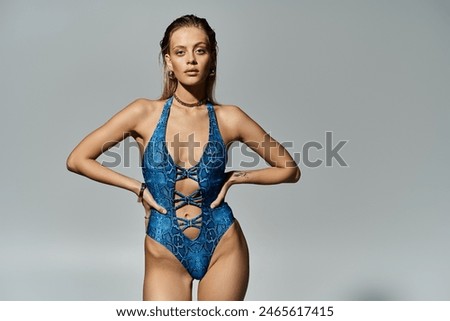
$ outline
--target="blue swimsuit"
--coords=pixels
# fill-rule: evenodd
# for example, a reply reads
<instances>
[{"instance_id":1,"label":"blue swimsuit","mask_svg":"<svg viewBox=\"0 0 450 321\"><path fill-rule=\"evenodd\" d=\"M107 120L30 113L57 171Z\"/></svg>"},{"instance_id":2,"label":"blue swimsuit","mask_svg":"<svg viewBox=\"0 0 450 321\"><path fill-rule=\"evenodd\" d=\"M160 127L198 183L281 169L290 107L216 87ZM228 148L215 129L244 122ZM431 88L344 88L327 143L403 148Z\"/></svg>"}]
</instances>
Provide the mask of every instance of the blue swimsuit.
<instances>
[{"instance_id":1,"label":"blue swimsuit","mask_svg":"<svg viewBox=\"0 0 450 321\"><path fill-rule=\"evenodd\" d=\"M168 151L166 141L166 128L173 97L166 101L159 121L143 155L142 169L145 182L155 201L167 210L167 214L162 214L152 208L147 231L148 235L171 251L194 279L201 279L206 274L213 253L221 238L234 221L233 213L227 203L223 202L215 208L211 210L210 205L217 197L226 178L225 169L227 158L226 147L219 130L213 106L208 101L207 106L209 118L209 138L199 162L190 168L181 167L175 163ZM190 179L197 182L199 188L188 196L175 189L176 181ZM188 204L199 207L202 211L199 215L191 219L176 216L176 210ZM191 239L184 234L184 230L191 227L200 229L197 238Z\"/></svg>"}]
</instances>

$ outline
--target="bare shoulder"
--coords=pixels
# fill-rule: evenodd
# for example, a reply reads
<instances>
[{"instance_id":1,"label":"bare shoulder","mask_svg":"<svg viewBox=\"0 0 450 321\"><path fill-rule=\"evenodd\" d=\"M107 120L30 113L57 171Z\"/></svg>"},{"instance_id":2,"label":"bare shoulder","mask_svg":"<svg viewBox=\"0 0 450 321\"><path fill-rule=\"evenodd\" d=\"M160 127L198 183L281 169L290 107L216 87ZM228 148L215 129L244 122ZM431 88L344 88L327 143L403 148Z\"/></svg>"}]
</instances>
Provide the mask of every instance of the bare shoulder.
<instances>
[{"instance_id":1,"label":"bare shoulder","mask_svg":"<svg viewBox=\"0 0 450 321\"><path fill-rule=\"evenodd\" d=\"M155 112L156 111L162 108L162 104L163 102L159 100L152 100L145 98L137 98L126 106L123 110L123 111L127 111L127 112L136 116L143 116L149 113Z\"/></svg>"},{"instance_id":2,"label":"bare shoulder","mask_svg":"<svg viewBox=\"0 0 450 321\"><path fill-rule=\"evenodd\" d=\"M151 134L155 128L158 121L161 115L165 100L152 100L145 98L137 98L124 108L129 109L130 123L134 123L132 134L137 141L141 143L145 142L149 139Z\"/></svg>"},{"instance_id":3,"label":"bare shoulder","mask_svg":"<svg viewBox=\"0 0 450 321\"><path fill-rule=\"evenodd\" d=\"M147 120L151 121L156 114L160 114L164 102L160 100L152 100L145 98L137 98L131 102L119 111L113 116L111 120L119 119L128 123L132 127L138 127L143 121Z\"/></svg>"},{"instance_id":4,"label":"bare shoulder","mask_svg":"<svg viewBox=\"0 0 450 321\"><path fill-rule=\"evenodd\" d=\"M256 122L242 109L242 108L236 105L220 105L215 107L216 114L219 121L226 124L226 126L233 127L234 129L242 127L244 125L249 125Z\"/></svg>"},{"instance_id":5,"label":"bare shoulder","mask_svg":"<svg viewBox=\"0 0 450 321\"><path fill-rule=\"evenodd\" d=\"M218 118L229 124L235 123L239 123L239 122L244 120L249 117L242 109L241 107L234 105L217 105L219 106L215 106L215 111Z\"/></svg>"},{"instance_id":6,"label":"bare shoulder","mask_svg":"<svg viewBox=\"0 0 450 321\"><path fill-rule=\"evenodd\" d=\"M241 139L242 135L242 128L251 127L254 122L242 109L241 107L234 105L219 105L215 107L215 111L221 131L223 137L227 144L230 142Z\"/></svg>"},{"instance_id":7,"label":"bare shoulder","mask_svg":"<svg viewBox=\"0 0 450 321\"><path fill-rule=\"evenodd\" d=\"M117 131L131 133L132 136L137 137L142 136L142 131L146 126L150 126L158 120L156 120L159 116L164 102L159 100L152 100L144 98L137 98L124 107L111 117L102 127L106 129L117 130Z\"/></svg>"}]
</instances>

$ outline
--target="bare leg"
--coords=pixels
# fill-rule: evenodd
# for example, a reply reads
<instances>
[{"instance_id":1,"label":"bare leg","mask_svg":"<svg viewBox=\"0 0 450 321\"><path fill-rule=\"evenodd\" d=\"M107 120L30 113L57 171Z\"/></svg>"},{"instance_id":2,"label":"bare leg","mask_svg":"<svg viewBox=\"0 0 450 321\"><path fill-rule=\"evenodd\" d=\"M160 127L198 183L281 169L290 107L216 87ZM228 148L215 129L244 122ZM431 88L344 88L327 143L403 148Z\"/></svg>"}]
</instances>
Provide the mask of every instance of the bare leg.
<instances>
[{"instance_id":1,"label":"bare leg","mask_svg":"<svg viewBox=\"0 0 450 321\"><path fill-rule=\"evenodd\" d=\"M162 245L148 236L145 237L145 273L143 291L143 300L152 300L167 301L172 300L183 301L192 300L192 278L175 256L166 248Z\"/></svg>"},{"instance_id":2,"label":"bare leg","mask_svg":"<svg viewBox=\"0 0 450 321\"><path fill-rule=\"evenodd\" d=\"M198 290L198 300L205 300L218 301L233 300L235 301L244 299L247 288L249 277L249 257L247 244L239 224L236 220L235 222L223 236L216 248L210 263L208 271L199 283Z\"/></svg>"}]
</instances>

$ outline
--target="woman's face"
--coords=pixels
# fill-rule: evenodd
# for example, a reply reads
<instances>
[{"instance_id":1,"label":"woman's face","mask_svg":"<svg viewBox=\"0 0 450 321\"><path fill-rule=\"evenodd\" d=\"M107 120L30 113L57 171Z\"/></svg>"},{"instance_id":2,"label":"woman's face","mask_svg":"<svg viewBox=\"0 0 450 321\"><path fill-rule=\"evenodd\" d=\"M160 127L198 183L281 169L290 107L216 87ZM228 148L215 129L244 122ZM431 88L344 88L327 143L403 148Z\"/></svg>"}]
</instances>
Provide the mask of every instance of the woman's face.
<instances>
[{"instance_id":1,"label":"woman's face","mask_svg":"<svg viewBox=\"0 0 450 321\"><path fill-rule=\"evenodd\" d=\"M168 69L174 72L175 76L180 83L187 86L204 85L211 71L211 57L210 48L207 35L203 30L196 27L184 27L173 32L169 44L169 54L164 55Z\"/></svg>"}]
</instances>

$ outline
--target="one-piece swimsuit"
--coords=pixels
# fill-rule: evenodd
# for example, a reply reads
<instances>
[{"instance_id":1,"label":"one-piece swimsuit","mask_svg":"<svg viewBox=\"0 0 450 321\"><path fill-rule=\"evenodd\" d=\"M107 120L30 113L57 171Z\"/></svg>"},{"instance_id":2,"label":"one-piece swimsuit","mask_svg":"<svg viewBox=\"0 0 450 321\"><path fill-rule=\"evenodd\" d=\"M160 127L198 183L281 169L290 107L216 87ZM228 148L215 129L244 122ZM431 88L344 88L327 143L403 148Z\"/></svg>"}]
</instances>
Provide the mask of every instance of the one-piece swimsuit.
<instances>
[{"instance_id":1,"label":"one-piece swimsuit","mask_svg":"<svg viewBox=\"0 0 450 321\"><path fill-rule=\"evenodd\" d=\"M177 165L168 151L166 139L166 130L173 96L165 102L160 119L144 152L142 162L142 169L145 182L155 201L168 211L165 215L152 208L146 234L167 248L181 263L194 279L202 279L206 273L215 249L224 234L234 222L234 217L231 209L225 201L214 208L210 208L211 203L217 198L226 178L225 168L227 161L227 150L219 129L213 105L209 101L206 105L209 118L209 138L199 162L188 168ZM198 188L187 196L176 189L176 181L188 179L197 182ZM201 213L192 219L177 216L177 210L189 204L201 208ZM191 239L184 233L187 228L196 228L200 231L195 238Z\"/></svg>"}]
</instances>

